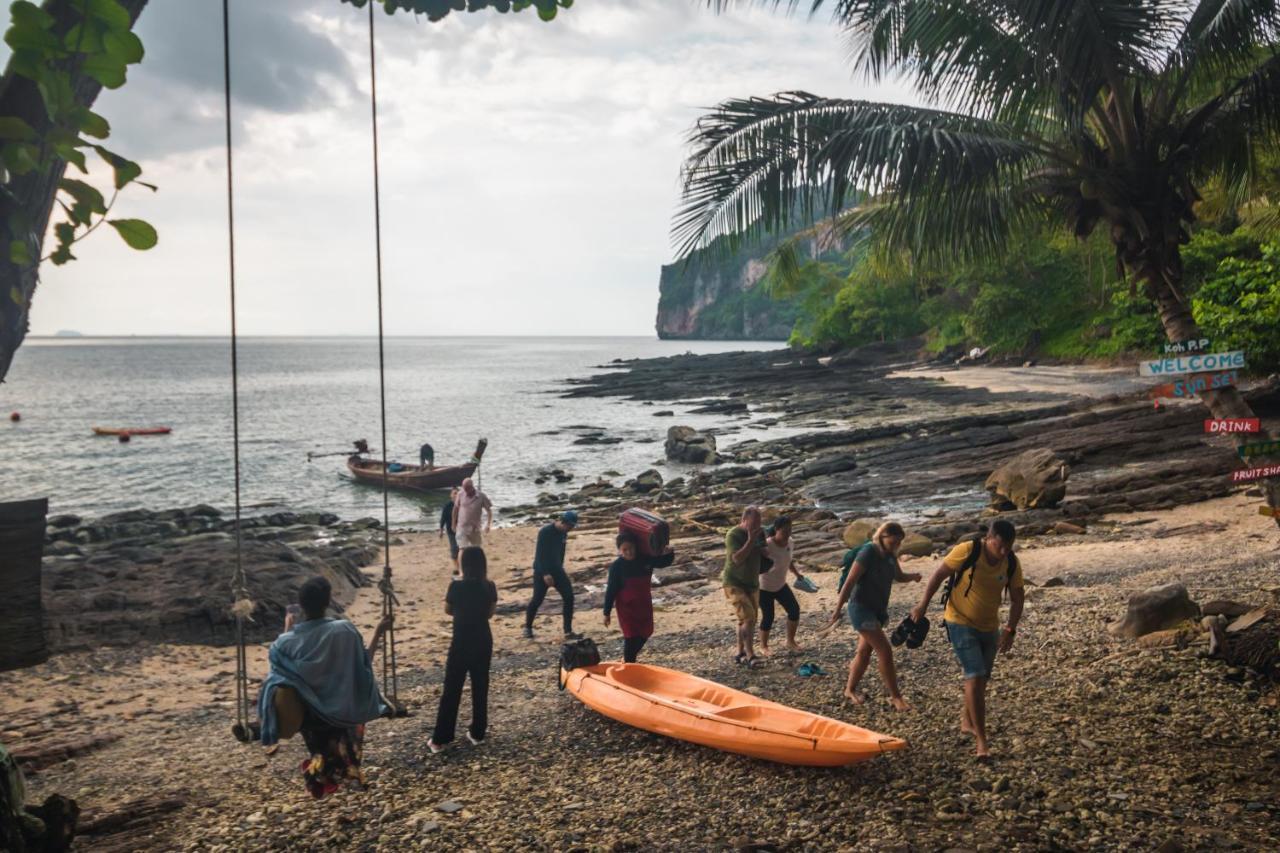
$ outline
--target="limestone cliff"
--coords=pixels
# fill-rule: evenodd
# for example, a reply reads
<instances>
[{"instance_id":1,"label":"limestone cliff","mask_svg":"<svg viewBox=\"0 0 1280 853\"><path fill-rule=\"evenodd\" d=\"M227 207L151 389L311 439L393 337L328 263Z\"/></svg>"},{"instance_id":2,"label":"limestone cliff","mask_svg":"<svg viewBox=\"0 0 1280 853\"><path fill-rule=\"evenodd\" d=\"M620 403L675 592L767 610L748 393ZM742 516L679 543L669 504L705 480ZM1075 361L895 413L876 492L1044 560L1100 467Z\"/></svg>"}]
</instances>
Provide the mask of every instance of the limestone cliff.
<instances>
[{"instance_id":1,"label":"limestone cliff","mask_svg":"<svg viewBox=\"0 0 1280 853\"><path fill-rule=\"evenodd\" d=\"M689 260L662 266L656 328L659 338L667 339L787 340L798 314L797 299L774 300L765 291L763 280L768 270L766 257L783 238L778 237L731 252L715 244L694 254ZM825 256L838 250L827 232L807 242L809 256Z\"/></svg>"}]
</instances>

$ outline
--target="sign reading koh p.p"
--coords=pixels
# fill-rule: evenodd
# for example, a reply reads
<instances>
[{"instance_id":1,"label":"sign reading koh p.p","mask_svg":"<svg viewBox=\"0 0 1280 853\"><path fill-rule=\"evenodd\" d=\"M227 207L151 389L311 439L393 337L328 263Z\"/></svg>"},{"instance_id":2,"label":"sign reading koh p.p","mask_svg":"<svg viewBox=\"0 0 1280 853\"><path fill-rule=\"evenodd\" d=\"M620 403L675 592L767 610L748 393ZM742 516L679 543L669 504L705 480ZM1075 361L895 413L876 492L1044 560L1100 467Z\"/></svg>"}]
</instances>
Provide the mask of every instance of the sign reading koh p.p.
<instances>
[{"instance_id":1,"label":"sign reading koh p.p","mask_svg":"<svg viewBox=\"0 0 1280 853\"><path fill-rule=\"evenodd\" d=\"M1179 354L1193 352L1201 352L1209 348L1210 344L1210 339L1202 338L1163 344L1165 354Z\"/></svg>"},{"instance_id":2,"label":"sign reading koh p.p","mask_svg":"<svg viewBox=\"0 0 1280 853\"><path fill-rule=\"evenodd\" d=\"M1207 372L1245 368L1245 354L1242 350L1222 353L1199 353L1175 356L1141 363L1139 367L1139 375L1145 377L1153 377Z\"/></svg>"}]
</instances>

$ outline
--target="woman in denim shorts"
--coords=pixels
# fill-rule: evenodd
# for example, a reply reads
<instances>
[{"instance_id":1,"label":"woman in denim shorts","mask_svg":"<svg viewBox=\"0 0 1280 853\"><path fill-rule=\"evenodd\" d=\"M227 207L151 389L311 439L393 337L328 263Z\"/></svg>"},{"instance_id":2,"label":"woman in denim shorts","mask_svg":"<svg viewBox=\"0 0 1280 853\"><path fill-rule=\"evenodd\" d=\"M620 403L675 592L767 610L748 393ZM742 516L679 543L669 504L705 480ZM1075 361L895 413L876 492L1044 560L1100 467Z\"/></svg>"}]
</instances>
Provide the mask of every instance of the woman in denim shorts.
<instances>
[{"instance_id":1,"label":"woman in denim shorts","mask_svg":"<svg viewBox=\"0 0 1280 853\"><path fill-rule=\"evenodd\" d=\"M867 696L856 688L869 666L872 653L876 654L881 678L889 693L891 705L898 710L910 710L910 706L901 695L894 665L891 645L884 631L888 618L887 607L893 581L920 581L920 574L904 574L898 564L897 553L905 536L903 528L895 522L888 522L880 526L870 541L859 550L841 589L831 623L837 622L846 603L849 620L859 638L854 658L850 662L848 680L843 694L854 704L864 704Z\"/></svg>"}]
</instances>

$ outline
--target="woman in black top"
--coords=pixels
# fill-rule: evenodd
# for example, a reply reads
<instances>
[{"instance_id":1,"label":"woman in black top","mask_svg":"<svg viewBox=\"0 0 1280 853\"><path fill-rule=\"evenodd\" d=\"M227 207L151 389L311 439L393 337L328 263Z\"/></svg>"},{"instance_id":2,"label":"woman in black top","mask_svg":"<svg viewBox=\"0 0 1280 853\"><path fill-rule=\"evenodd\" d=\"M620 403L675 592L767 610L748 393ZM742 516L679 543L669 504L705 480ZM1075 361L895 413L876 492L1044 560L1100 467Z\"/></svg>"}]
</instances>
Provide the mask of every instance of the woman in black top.
<instances>
[{"instance_id":1,"label":"woman in black top","mask_svg":"<svg viewBox=\"0 0 1280 853\"><path fill-rule=\"evenodd\" d=\"M639 554L639 543L635 535L629 532L621 532L616 538L618 557L610 566L604 600L604 626L610 626L612 612L616 606L619 624L624 637L624 662L634 663L647 640L653 634L653 609L651 591L653 569L669 567L674 560L674 550L669 547L660 556L647 556Z\"/></svg>"},{"instance_id":2,"label":"woman in black top","mask_svg":"<svg viewBox=\"0 0 1280 853\"><path fill-rule=\"evenodd\" d=\"M448 589L445 602L445 612L453 617L453 634L446 662L444 685L434 731L427 744L432 753L438 752L454 739L457 716L464 682L470 675L473 706L472 720L466 737L475 746L485 738L487 726L487 699L492 643L489 621L496 611L497 593L494 582L487 580L487 559L481 547L467 547L460 551L461 579L453 580Z\"/></svg>"}]
</instances>

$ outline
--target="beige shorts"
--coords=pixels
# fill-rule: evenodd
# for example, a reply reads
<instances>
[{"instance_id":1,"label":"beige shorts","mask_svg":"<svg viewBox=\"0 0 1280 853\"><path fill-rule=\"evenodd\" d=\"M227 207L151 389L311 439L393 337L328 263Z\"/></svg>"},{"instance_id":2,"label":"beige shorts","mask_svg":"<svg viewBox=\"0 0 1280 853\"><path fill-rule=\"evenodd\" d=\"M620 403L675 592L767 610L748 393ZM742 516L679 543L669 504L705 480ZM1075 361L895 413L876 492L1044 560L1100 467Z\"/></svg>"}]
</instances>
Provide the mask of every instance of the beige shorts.
<instances>
[{"instance_id":1,"label":"beige shorts","mask_svg":"<svg viewBox=\"0 0 1280 853\"><path fill-rule=\"evenodd\" d=\"M474 547L482 547L482 534L480 528L461 528L456 531L456 537L459 548Z\"/></svg>"},{"instance_id":2,"label":"beige shorts","mask_svg":"<svg viewBox=\"0 0 1280 853\"><path fill-rule=\"evenodd\" d=\"M740 625L754 624L757 620L759 612L759 590L748 591L735 586L723 586L724 596L729 602Z\"/></svg>"}]
</instances>

